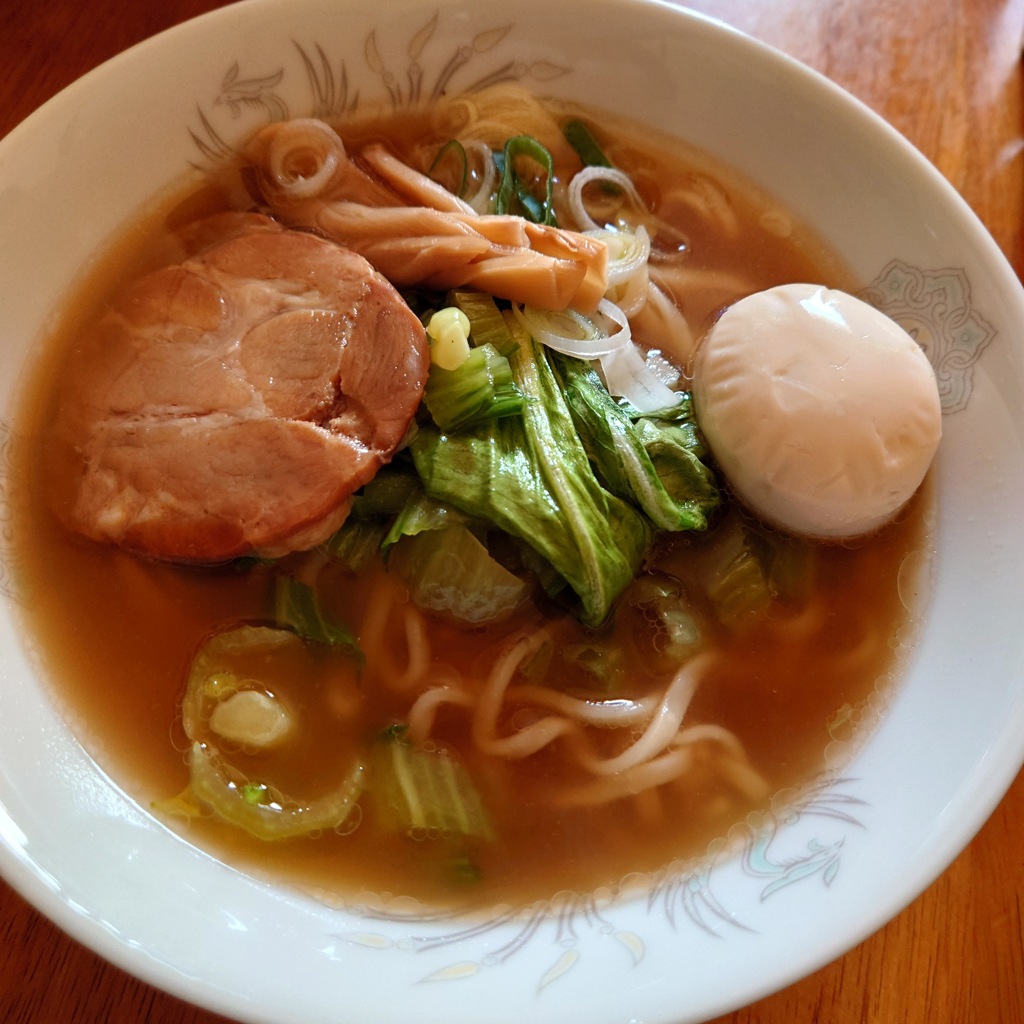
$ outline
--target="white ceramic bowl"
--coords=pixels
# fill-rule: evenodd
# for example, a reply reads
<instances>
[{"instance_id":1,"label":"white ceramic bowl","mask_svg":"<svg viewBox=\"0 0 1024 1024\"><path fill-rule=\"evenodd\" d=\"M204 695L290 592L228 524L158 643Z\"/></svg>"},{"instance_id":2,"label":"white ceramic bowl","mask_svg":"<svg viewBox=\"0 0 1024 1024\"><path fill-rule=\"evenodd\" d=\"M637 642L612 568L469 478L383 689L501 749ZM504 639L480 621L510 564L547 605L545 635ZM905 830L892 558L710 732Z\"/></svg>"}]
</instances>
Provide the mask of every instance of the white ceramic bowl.
<instances>
[{"instance_id":1,"label":"white ceramic bowl","mask_svg":"<svg viewBox=\"0 0 1024 1024\"><path fill-rule=\"evenodd\" d=\"M178 839L135 804L86 755L37 678L32 638L22 633L11 558L9 478L0 460L0 529L5 531L0 575L0 868L7 879L65 930L125 969L188 1000L245 1021L302 1024L369 1022L676 1022L706 1020L778 989L847 950L894 915L945 868L991 812L1024 760L1024 636L1018 591L1024 568L1018 509L1024 506L1024 299L1015 276L979 223L934 169L880 120L820 77L736 32L660 3L631 0L435 0L277 0L252 0L178 27L109 62L48 103L0 144L0 455L10 443L20 377L39 330L89 256L126 217L181 170L274 116L307 114L332 86L334 102L389 95L402 104L439 86L458 90L493 73L655 123L736 166L820 232L890 314L917 332L939 374L946 417L937 475L939 518L933 592L916 656L889 709L845 773L755 831L747 827L739 855L667 875L647 897L592 903L569 899L475 928L457 919L401 919L339 911L234 871ZM302 54L316 57L312 77Z\"/></svg>"}]
</instances>

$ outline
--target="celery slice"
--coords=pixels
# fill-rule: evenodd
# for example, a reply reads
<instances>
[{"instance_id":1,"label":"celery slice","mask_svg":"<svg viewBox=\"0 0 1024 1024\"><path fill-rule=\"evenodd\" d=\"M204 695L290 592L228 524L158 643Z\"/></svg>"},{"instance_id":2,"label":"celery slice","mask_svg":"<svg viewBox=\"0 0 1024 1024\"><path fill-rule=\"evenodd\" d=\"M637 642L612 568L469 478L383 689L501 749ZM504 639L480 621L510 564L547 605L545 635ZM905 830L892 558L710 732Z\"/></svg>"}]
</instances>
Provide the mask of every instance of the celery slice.
<instances>
[{"instance_id":1,"label":"celery slice","mask_svg":"<svg viewBox=\"0 0 1024 1024\"><path fill-rule=\"evenodd\" d=\"M523 407L523 396L516 385L508 360L488 343L472 348L462 363L452 370L437 364L431 365L423 400L435 423L442 431L453 431L473 427L488 420L520 414Z\"/></svg>"},{"instance_id":2,"label":"celery slice","mask_svg":"<svg viewBox=\"0 0 1024 1024\"><path fill-rule=\"evenodd\" d=\"M375 749L371 762L370 796L382 819L391 830L405 832L417 838L458 836L494 839L493 829L480 797L464 765L445 751L418 748L408 744L400 728L391 731Z\"/></svg>"},{"instance_id":3,"label":"celery slice","mask_svg":"<svg viewBox=\"0 0 1024 1024\"><path fill-rule=\"evenodd\" d=\"M470 321L470 334L476 346L491 345L503 356L507 357L517 349L517 343L493 297L488 294L470 290L455 290L448 295L448 302L462 310Z\"/></svg>"}]
</instances>

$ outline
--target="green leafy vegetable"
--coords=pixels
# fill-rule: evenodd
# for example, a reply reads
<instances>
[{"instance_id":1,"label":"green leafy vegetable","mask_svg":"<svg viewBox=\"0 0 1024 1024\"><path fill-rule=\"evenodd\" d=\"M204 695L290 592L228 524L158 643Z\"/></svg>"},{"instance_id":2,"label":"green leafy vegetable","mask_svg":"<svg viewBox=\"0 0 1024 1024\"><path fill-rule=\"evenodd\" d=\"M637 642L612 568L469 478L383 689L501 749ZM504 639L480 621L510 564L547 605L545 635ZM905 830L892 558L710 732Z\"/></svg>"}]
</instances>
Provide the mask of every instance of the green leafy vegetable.
<instances>
[{"instance_id":1,"label":"green leafy vegetable","mask_svg":"<svg viewBox=\"0 0 1024 1024\"><path fill-rule=\"evenodd\" d=\"M325 617L321 609L315 589L290 576L280 575L277 579L275 595L275 618L279 625L292 631L301 637L320 643L343 648L354 657L359 664L363 664L365 657L353 633L344 626Z\"/></svg>"},{"instance_id":2,"label":"green leafy vegetable","mask_svg":"<svg viewBox=\"0 0 1024 1024\"><path fill-rule=\"evenodd\" d=\"M729 628L738 628L753 622L768 608L772 597L765 552L756 535L735 520L723 528L718 539L706 591L720 621Z\"/></svg>"},{"instance_id":3,"label":"green leafy vegetable","mask_svg":"<svg viewBox=\"0 0 1024 1024\"><path fill-rule=\"evenodd\" d=\"M464 765L444 750L415 748L407 740L401 727L389 731L373 751L370 764L371 778L370 796L383 821L392 829L420 837L441 837L460 836L493 839L493 829L478 793Z\"/></svg>"},{"instance_id":4,"label":"green leafy vegetable","mask_svg":"<svg viewBox=\"0 0 1024 1024\"><path fill-rule=\"evenodd\" d=\"M656 654L674 665L684 663L699 650L702 644L702 631L695 614L690 606L682 583L673 577L655 574L650 574L638 578L630 593L630 602L641 610L643 617L651 631L651 638Z\"/></svg>"},{"instance_id":5,"label":"green leafy vegetable","mask_svg":"<svg viewBox=\"0 0 1024 1024\"><path fill-rule=\"evenodd\" d=\"M485 293L469 290L455 290L448 295L449 303L458 307L467 317L470 323L471 338L477 346L491 345L500 355L507 357L518 348L517 343L493 297Z\"/></svg>"},{"instance_id":6,"label":"green leafy vegetable","mask_svg":"<svg viewBox=\"0 0 1024 1024\"><path fill-rule=\"evenodd\" d=\"M474 426L487 420L520 414L524 399L515 384L507 359L488 343L471 349L467 358L456 369L446 369L438 365L431 365L423 400L434 421L441 430L450 431Z\"/></svg>"},{"instance_id":7,"label":"green leafy vegetable","mask_svg":"<svg viewBox=\"0 0 1024 1024\"><path fill-rule=\"evenodd\" d=\"M731 628L738 628L757 620L773 601L780 601L792 607L800 607L807 600L813 583L816 563L811 544L759 524L733 517L726 521L715 533L705 569L705 589L720 621Z\"/></svg>"},{"instance_id":8,"label":"green leafy vegetable","mask_svg":"<svg viewBox=\"0 0 1024 1024\"><path fill-rule=\"evenodd\" d=\"M353 501L351 516L360 519L367 519L377 517L389 517L398 513L412 496L423 489L414 468L409 464L395 461L381 468L371 481L367 483Z\"/></svg>"},{"instance_id":9,"label":"green leafy vegetable","mask_svg":"<svg viewBox=\"0 0 1024 1024\"><path fill-rule=\"evenodd\" d=\"M325 549L332 558L341 563L352 573L356 573L370 566L380 556L382 544L387 534L389 528L387 520L362 520L350 516L344 524L325 544Z\"/></svg>"},{"instance_id":10,"label":"green leafy vegetable","mask_svg":"<svg viewBox=\"0 0 1024 1024\"><path fill-rule=\"evenodd\" d=\"M522 416L499 419L462 434L446 434L424 425L409 446L427 495L490 522L534 548L568 582L580 600L582 622L596 626L606 618L616 598L633 579L652 537L651 523L636 509L604 488L595 477L558 383L540 346L510 317L505 321L518 347L508 356L514 379L525 400Z\"/></svg>"},{"instance_id":11,"label":"green leafy vegetable","mask_svg":"<svg viewBox=\"0 0 1024 1024\"><path fill-rule=\"evenodd\" d=\"M524 579L511 572L490 555L486 546L465 526L456 524L430 534L423 533L406 539L396 551L392 563L409 585L412 599L418 607L446 615L474 626L498 622L508 617L525 599L529 588Z\"/></svg>"},{"instance_id":12,"label":"green leafy vegetable","mask_svg":"<svg viewBox=\"0 0 1024 1024\"><path fill-rule=\"evenodd\" d=\"M563 389L577 431L602 483L614 494L636 502L658 528L673 531L706 529L709 517L721 502L712 471L700 460L706 453L696 428L688 395L671 409L647 416L631 415L627 408L613 400L590 363L555 353L549 357Z\"/></svg>"},{"instance_id":13,"label":"green leafy vegetable","mask_svg":"<svg viewBox=\"0 0 1024 1024\"><path fill-rule=\"evenodd\" d=\"M393 546L403 537L415 537L425 532L442 531L451 526L468 522L469 518L466 514L458 509L429 497L421 488L411 495L394 519L382 545L383 553L388 556Z\"/></svg>"},{"instance_id":14,"label":"green leafy vegetable","mask_svg":"<svg viewBox=\"0 0 1024 1024\"><path fill-rule=\"evenodd\" d=\"M769 571L769 578L772 595L776 598L800 606L809 598L814 577L815 565L811 546L806 542L785 534L777 533L773 531L770 536L771 556Z\"/></svg>"},{"instance_id":15,"label":"green leafy vegetable","mask_svg":"<svg viewBox=\"0 0 1024 1024\"><path fill-rule=\"evenodd\" d=\"M620 691L622 682L625 678L625 666L623 662L623 653L621 645L609 642L601 642L573 644L561 647L558 652L564 662L586 673L590 680L594 689L607 694L613 694Z\"/></svg>"}]
</instances>

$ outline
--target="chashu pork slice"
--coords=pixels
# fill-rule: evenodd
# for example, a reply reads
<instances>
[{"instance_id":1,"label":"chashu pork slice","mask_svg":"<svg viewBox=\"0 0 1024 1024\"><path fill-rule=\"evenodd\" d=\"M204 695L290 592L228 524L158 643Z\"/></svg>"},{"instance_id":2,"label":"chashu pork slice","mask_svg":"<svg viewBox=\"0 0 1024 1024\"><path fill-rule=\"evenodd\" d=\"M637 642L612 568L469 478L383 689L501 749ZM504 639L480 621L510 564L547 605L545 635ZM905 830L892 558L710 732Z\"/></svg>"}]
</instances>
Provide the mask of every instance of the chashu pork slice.
<instances>
[{"instance_id":1,"label":"chashu pork slice","mask_svg":"<svg viewBox=\"0 0 1024 1024\"><path fill-rule=\"evenodd\" d=\"M74 392L62 410L60 436L72 447L80 472L68 513L73 527L91 538L159 559L208 564L251 553L275 556L314 546L335 531L347 515L352 494L372 478L402 442L422 395L430 358L424 328L393 287L359 255L311 234L281 228L265 217L252 215L223 222L226 235L181 262L145 275L120 295L77 351Z\"/></svg>"}]
</instances>

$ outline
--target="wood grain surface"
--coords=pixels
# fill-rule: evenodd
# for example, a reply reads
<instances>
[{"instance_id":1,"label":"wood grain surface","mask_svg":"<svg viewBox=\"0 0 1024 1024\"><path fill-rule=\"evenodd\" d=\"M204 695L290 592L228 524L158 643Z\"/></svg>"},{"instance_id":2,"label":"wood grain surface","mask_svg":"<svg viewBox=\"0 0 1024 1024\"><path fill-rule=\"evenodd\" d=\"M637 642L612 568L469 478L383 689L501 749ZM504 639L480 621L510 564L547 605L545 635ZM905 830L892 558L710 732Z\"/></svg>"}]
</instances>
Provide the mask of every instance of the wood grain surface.
<instances>
[{"instance_id":1,"label":"wood grain surface","mask_svg":"<svg viewBox=\"0 0 1024 1024\"><path fill-rule=\"evenodd\" d=\"M1024 31L1024 0L700 0L689 5L758 37L825 74L887 119L931 160L974 209L1020 275L1024 272L1024 81L1021 54ZM896 919L849 953L789 988L714 1022L718 1024L1016 1024L1024 1023L1024 777L1022 773L983 829L946 872ZM70 940L8 888L0 884L0 1020L5 1024L213 1024L223 1019L136 981ZM224 4L215 0L0 0L0 137L51 96L105 59L169 26Z\"/></svg>"}]
</instances>

